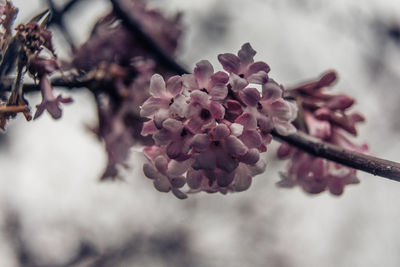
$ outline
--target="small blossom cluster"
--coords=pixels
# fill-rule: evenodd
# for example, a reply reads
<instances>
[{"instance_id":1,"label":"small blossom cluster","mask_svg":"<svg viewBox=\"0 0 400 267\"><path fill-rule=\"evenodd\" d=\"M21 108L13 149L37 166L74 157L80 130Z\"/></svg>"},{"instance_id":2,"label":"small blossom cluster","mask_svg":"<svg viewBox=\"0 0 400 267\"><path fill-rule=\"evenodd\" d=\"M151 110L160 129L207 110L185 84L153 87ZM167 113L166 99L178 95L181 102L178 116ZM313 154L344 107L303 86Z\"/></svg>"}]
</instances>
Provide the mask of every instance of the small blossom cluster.
<instances>
[{"instance_id":1,"label":"small blossom cluster","mask_svg":"<svg viewBox=\"0 0 400 267\"><path fill-rule=\"evenodd\" d=\"M153 136L155 146L144 147L144 153L150 161L143 166L145 175L153 180L155 188L163 193L171 191L179 198L187 198L182 189L187 183L190 192L204 191L211 193L215 192L242 191L248 189L254 176L263 172L266 165L260 157L260 152L265 152L272 138L270 131L275 128L280 134L286 135L294 132L295 129L291 122L297 117L297 108L294 104L283 99L283 88L268 77L269 66L262 61L254 62L253 58L256 53L247 42L236 55L229 53L219 55L218 59L225 71L215 71L210 63L204 60L197 63L193 74L172 77L165 81L158 73L152 76L150 86L151 97L145 101L141 108L141 116L151 119L143 125L142 134Z\"/></svg>"},{"instance_id":2,"label":"small blossom cluster","mask_svg":"<svg viewBox=\"0 0 400 267\"><path fill-rule=\"evenodd\" d=\"M344 94L331 94L324 91L336 81L337 77L336 72L330 71L323 75L319 79L289 90L286 92L286 96L294 98L299 105L300 109L299 116L295 123L297 128L316 138L320 139L324 141L344 148L362 153L368 152L368 148L366 144L358 145L354 144L347 136L349 134L355 136L357 135L356 124L360 122L364 121L364 117L357 112L349 113L348 109L354 104L354 99ZM278 184L284 187L291 187L295 185L300 185L307 193L316 194L328 190L335 195L341 195L346 185L360 182L356 176L356 170L324 159L312 156L287 144L282 144L278 151L278 157L283 159L290 158L290 163L287 171L281 174L282 179Z\"/></svg>"},{"instance_id":3,"label":"small blossom cluster","mask_svg":"<svg viewBox=\"0 0 400 267\"><path fill-rule=\"evenodd\" d=\"M63 103L68 103L72 102L72 98L65 98L60 95L55 96L49 78L50 75L60 69L60 64L56 57L52 42L52 34L46 30L46 26L34 21L32 21L26 24L21 24L16 28L17 32L16 37L20 44L20 57L26 60L25 64L29 72L35 79L39 80L39 85L41 89L42 101L37 107L34 119L38 118L45 110L55 119L60 119L62 112L60 105ZM40 54L44 48L51 54L50 58Z\"/></svg>"}]
</instances>

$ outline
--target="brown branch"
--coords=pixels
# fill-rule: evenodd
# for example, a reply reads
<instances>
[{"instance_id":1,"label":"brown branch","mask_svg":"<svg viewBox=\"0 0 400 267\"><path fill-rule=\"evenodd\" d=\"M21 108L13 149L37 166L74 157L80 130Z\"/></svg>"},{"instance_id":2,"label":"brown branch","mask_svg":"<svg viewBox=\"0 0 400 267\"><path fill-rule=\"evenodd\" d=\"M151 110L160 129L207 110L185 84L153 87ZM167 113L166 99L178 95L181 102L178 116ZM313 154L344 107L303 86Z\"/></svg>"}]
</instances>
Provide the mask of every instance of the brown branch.
<instances>
[{"instance_id":1,"label":"brown branch","mask_svg":"<svg viewBox=\"0 0 400 267\"><path fill-rule=\"evenodd\" d=\"M71 90L84 88L85 87L89 87L89 85L93 82L95 81L91 80L81 80L67 81L62 78L51 79L51 83L53 87L64 87ZM24 83L23 88L24 93L30 93L40 91L40 88L38 84L25 84Z\"/></svg>"},{"instance_id":2,"label":"brown branch","mask_svg":"<svg viewBox=\"0 0 400 267\"><path fill-rule=\"evenodd\" d=\"M4 113L15 113L24 112L28 110L30 110L25 106L0 106L0 115Z\"/></svg>"},{"instance_id":3,"label":"brown branch","mask_svg":"<svg viewBox=\"0 0 400 267\"><path fill-rule=\"evenodd\" d=\"M327 159L344 165L359 170L400 182L400 163L395 162L364 154L349 150L323 142L320 140L312 137L301 132L286 136L281 135L274 130L272 134L274 137L291 145L315 156Z\"/></svg>"}]
</instances>

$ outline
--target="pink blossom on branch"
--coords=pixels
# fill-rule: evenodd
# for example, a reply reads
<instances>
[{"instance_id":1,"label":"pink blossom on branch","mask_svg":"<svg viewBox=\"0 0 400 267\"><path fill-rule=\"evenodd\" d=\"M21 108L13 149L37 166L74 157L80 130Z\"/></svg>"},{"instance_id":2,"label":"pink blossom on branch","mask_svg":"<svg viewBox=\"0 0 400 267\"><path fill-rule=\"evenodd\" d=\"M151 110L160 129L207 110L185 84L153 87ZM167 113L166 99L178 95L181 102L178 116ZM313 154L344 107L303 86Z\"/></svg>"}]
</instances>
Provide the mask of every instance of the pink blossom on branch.
<instances>
[{"instance_id":1,"label":"pink blossom on branch","mask_svg":"<svg viewBox=\"0 0 400 267\"><path fill-rule=\"evenodd\" d=\"M288 97L295 98L300 107L299 117L295 123L296 127L314 137L343 148L366 154L368 147L366 144L358 145L353 143L347 135L357 136L356 124L360 122L364 121L364 117L357 112L349 113L348 109L354 104L355 100L345 94L331 94L325 91L330 86L336 81L337 77L335 72L331 71L322 75L320 79L302 85L285 92ZM356 170L328 160L312 156L303 151L290 146L286 144L282 144L278 151L278 157L283 159L290 158L290 162L287 170L281 174L282 180L277 184L284 187L300 186L308 193L315 194L328 190L335 195L342 195L345 185L359 183L359 181L356 176Z\"/></svg>"},{"instance_id":2,"label":"pink blossom on branch","mask_svg":"<svg viewBox=\"0 0 400 267\"><path fill-rule=\"evenodd\" d=\"M29 72L34 78L39 80L39 85L41 89L42 96L42 100L41 104L37 105L37 110L35 114L34 119L38 118L42 114L44 110L47 110L54 119L60 119L62 112L60 105L63 103L68 103L72 102L72 98L64 98L60 95L54 96L53 89L49 80L49 76L53 73L60 70L60 64L57 59L55 53L51 40L52 34L44 28L46 27L33 21L26 24L22 24L17 27L17 38L22 45L22 50L25 55L26 61L26 66ZM45 48L51 55L51 59L40 54Z\"/></svg>"},{"instance_id":3,"label":"pink blossom on branch","mask_svg":"<svg viewBox=\"0 0 400 267\"><path fill-rule=\"evenodd\" d=\"M142 135L152 135L155 142L155 146L145 147L144 152L149 161L144 167L144 172L147 177L153 180L155 188L163 193L171 191L179 198L187 198L183 188L187 184L190 193L202 191L212 193L216 192L243 191L249 188L254 176L263 172L266 165L259 153L266 151L272 137L270 133L273 128L278 129L281 134L292 134L296 129L290 124L296 117L297 110L295 105L283 99L283 88L268 78L269 66L263 62L253 62L255 52L247 42L238 52L238 56L231 54L222 54L217 57L227 72L215 72L211 64L205 60L198 62L192 74L171 77L165 82L161 76L156 74L151 78L150 89L151 96L142 106L141 115L151 119L143 126ZM263 88L261 92L251 86L256 83Z\"/></svg>"}]
</instances>

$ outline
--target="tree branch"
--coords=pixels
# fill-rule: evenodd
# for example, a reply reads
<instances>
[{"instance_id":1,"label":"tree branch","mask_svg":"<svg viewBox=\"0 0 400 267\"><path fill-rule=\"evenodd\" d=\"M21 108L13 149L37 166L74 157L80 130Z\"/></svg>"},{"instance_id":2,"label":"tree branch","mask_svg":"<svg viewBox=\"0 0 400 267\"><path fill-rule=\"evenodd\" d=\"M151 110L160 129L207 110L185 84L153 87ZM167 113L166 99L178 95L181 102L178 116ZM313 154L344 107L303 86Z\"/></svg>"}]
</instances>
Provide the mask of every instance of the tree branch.
<instances>
[{"instance_id":1,"label":"tree branch","mask_svg":"<svg viewBox=\"0 0 400 267\"><path fill-rule=\"evenodd\" d=\"M368 155L363 154L326 143L318 139L312 137L300 131L295 134L285 136L281 135L274 130L270 133L276 138L285 142L293 146L317 157L321 157L344 165L356 169L393 180L400 182L400 163L395 162Z\"/></svg>"}]
</instances>

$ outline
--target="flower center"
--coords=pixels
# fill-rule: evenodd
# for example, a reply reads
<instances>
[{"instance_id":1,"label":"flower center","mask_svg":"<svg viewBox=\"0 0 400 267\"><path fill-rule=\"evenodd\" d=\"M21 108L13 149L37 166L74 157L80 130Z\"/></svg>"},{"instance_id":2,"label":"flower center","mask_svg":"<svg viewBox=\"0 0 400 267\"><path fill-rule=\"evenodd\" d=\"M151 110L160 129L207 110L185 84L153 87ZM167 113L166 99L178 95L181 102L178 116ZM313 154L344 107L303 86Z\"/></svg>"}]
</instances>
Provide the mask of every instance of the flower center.
<instances>
[{"instance_id":1,"label":"flower center","mask_svg":"<svg viewBox=\"0 0 400 267\"><path fill-rule=\"evenodd\" d=\"M209 110L207 109L205 109L203 108L200 113L200 117L204 120L208 120L211 116L211 114Z\"/></svg>"},{"instance_id":2,"label":"flower center","mask_svg":"<svg viewBox=\"0 0 400 267\"><path fill-rule=\"evenodd\" d=\"M186 129L187 128L183 128L180 135L182 137L186 136L188 133Z\"/></svg>"}]
</instances>

